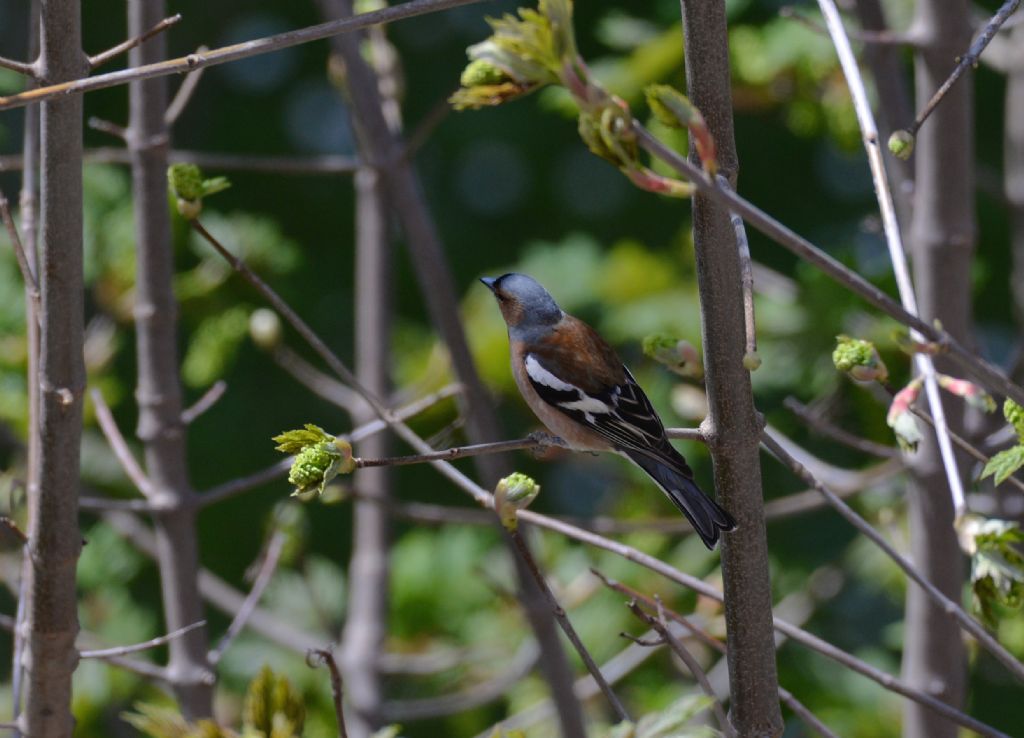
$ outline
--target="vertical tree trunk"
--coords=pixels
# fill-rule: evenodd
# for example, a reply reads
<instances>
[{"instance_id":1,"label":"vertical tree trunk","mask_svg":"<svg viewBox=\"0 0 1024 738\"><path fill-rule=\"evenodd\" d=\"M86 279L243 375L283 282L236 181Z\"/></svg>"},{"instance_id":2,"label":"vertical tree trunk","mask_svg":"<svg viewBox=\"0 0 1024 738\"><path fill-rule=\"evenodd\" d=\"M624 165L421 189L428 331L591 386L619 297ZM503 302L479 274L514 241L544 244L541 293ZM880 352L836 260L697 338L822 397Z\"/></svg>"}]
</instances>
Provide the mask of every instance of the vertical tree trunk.
<instances>
[{"instance_id":1,"label":"vertical tree trunk","mask_svg":"<svg viewBox=\"0 0 1024 738\"><path fill-rule=\"evenodd\" d=\"M1011 283L1011 293L1014 297L1017 325L1024 325L1024 54L1018 51L1024 47L1024 26L1019 25L1010 31L1010 47L1018 50L1007 72L1007 83L1005 97L1004 138L1004 191L1010 207L1011 229L1011 245L1013 257L1013 273Z\"/></svg>"},{"instance_id":2,"label":"vertical tree trunk","mask_svg":"<svg viewBox=\"0 0 1024 738\"><path fill-rule=\"evenodd\" d=\"M353 709L347 713L349 734L354 738L365 738L381 725L380 709L383 697L378 661L384 647L388 624L389 598L389 544L390 530L387 508L378 502L364 500L355 502L353 522L353 553L349 568L349 595L346 621L341 644L342 662L346 675L347 695ZM356 373L362 385L379 397L387 396L389 384L391 317L391 258L385 204L378 172L368 168L358 171L356 178ZM386 467L362 470L356 480L361 494L379 500L390 496L391 470ZM390 454L390 440L387 434L377 434L360 443L358 450L360 456L381 457ZM368 408L352 418L358 425L372 420L377 416Z\"/></svg>"},{"instance_id":3,"label":"vertical tree trunk","mask_svg":"<svg viewBox=\"0 0 1024 738\"><path fill-rule=\"evenodd\" d=\"M135 303L138 368L137 400L139 408L137 436L144 442L147 473L156 490L152 501L161 507L154 520L166 627L170 632L204 619L204 610L197 583L199 564L194 501L195 493L188 478L177 343L177 313L173 287L174 266L166 183L168 132L163 119L167 104L166 79L158 78L130 83L129 147L131 151L137 261ZM192 719L212 715L212 674L207 657L207 631L201 627L169 642L169 674L172 687L184 714ZM136 36L153 26L165 16L164 0L133 0L128 3L129 35ZM130 52L130 62L133 67L160 60L166 57L165 36L159 34Z\"/></svg>"},{"instance_id":4,"label":"vertical tree trunk","mask_svg":"<svg viewBox=\"0 0 1024 738\"><path fill-rule=\"evenodd\" d=\"M39 487L29 498L29 557L26 614L27 636L24 657L26 701L22 732L31 738L70 738L74 722L70 712L71 676L78 660L74 642L78 632L75 573L82 542L77 519L81 425L85 378L83 354L82 167L82 97L73 96L41 104L41 217L39 273L42 295L39 367L38 425ZM79 0L44 0L41 4L41 77L45 85L81 77L88 71L82 50Z\"/></svg>"},{"instance_id":5,"label":"vertical tree trunk","mask_svg":"<svg viewBox=\"0 0 1024 738\"><path fill-rule=\"evenodd\" d=\"M743 365L746 336L738 249L728 212L700 194L693 197L693 228L702 318L702 332L709 414L704 426L713 462L716 487L724 505L736 518L739 529L723 537L722 556L731 701L730 718L740 736L776 736L782 732L771 610L772 606L763 507L759 452L761 428L754 405L749 373ZM721 172L734 186L739 168L734 139L725 6L723 0L691 0L682 3L688 93L706 120L716 143ZM691 145L691 161L700 161Z\"/></svg>"},{"instance_id":6,"label":"vertical tree trunk","mask_svg":"<svg viewBox=\"0 0 1024 738\"><path fill-rule=\"evenodd\" d=\"M959 340L970 344L971 329L970 268L975 236L973 156L974 148L972 115L973 79L965 74L919 131L915 148L916 190L910 235L914 276L921 317L929 322L937 318ZM959 602L963 583L963 564L953 524L953 508L937 444L932 433L927 433L917 452L911 458L913 480L908 491L908 509L913 560L922 573L947 596ZM907 593L903 671L906 681L958 708L963 704L965 680L965 654L959 627L927 598L920 588L909 587ZM949 74L971 40L970 5L964 0L919 0L914 26L921 35L915 65L917 108L921 108ZM910 738L955 738L958 727L913 702L904 707L904 735ZM963 431L963 407L960 401L944 403L951 431ZM939 356L935 360L939 372L951 369Z\"/></svg>"}]
</instances>

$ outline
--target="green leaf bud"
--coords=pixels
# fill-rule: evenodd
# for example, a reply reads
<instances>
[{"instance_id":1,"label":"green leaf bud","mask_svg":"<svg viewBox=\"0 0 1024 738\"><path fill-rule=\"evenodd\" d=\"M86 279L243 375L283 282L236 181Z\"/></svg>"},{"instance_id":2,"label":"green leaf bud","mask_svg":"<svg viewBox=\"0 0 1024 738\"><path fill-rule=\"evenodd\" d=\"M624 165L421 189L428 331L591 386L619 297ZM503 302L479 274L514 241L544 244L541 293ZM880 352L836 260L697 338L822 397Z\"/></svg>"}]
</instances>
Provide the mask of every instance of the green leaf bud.
<instances>
[{"instance_id":1,"label":"green leaf bud","mask_svg":"<svg viewBox=\"0 0 1024 738\"><path fill-rule=\"evenodd\" d=\"M892 133L888 141L888 148L893 155L902 160L908 160L913 151L915 143L915 136L908 131L901 129Z\"/></svg>"},{"instance_id":2,"label":"green leaf bud","mask_svg":"<svg viewBox=\"0 0 1024 738\"><path fill-rule=\"evenodd\" d=\"M495 508L504 527L513 532L517 526L517 512L528 507L538 494L541 487L531 478L524 474L516 472L500 480L494 492Z\"/></svg>"},{"instance_id":3,"label":"green leaf bud","mask_svg":"<svg viewBox=\"0 0 1024 738\"><path fill-rule=\"evenodd\" d=\"M1004 416L1008 422L1015 430L1021 443L1024 444L1024 408L1009 397L1004 402L1003 410Z\"/></svg>"},{"instance_id":4,"label":"green leaf bud","mask_svg":"<svg viewBox=\"0 0 1024 738\"><path fill-rule=\"evenodd\" d=\"M169 166L168 171L168 180L170 188L176 197L187 201L200 199L204 195L202 173L199 167L193 164L180 163Z\"/></svg>"},{"instance_id":5,"label":"green leaf bud","mask_svg":"<svg viewBox=\"0 0 1024 738\"><path fill-rule=\"evenodd\" d=\"M835 367L840 371L846 372L853 378L859 381L886 381L888 377L888 372L875 347L870 341L854 338L844 335L840 335L836 337L837 343L832 356Z\"/></svg>"},{"instance_id":6,"label":"green leaf bud","mask_svg":"<svg viewBox=\"0 0 1024 738\"><path fill-rule=\"evenodd\" d=\"M461 85L466 88L470 88L485 85L498 85L511 81L510 77L502 70L486 59L477 59L470 62L464 70L460 78Z\"/></svg>"}]
</instances>

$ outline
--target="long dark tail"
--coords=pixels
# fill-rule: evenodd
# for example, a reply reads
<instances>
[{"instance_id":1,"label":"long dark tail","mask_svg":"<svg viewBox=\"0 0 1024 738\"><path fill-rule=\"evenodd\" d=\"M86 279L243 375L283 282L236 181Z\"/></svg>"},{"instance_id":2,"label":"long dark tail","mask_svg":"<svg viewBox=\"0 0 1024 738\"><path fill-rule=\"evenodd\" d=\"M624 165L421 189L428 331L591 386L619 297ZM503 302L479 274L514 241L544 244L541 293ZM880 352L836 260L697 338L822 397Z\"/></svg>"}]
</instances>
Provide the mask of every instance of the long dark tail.
<instances>
[{"instance_id":1,"label":"long dark tail","mask_svg":"<svg viewBox=\"0 0 1024 738\"><path fill-rule=\"evenodd\" d=\"M713 549L719 540L721 531L730 531L736 529L736 523L732 516L699 488L693 479L692 472L680 454L673 448L670 453L666 450L656 458L638 451L624 450L627 456L647 473L663 490L680 511L684 514L708 548Z\"/></svg>"}]
</instances>

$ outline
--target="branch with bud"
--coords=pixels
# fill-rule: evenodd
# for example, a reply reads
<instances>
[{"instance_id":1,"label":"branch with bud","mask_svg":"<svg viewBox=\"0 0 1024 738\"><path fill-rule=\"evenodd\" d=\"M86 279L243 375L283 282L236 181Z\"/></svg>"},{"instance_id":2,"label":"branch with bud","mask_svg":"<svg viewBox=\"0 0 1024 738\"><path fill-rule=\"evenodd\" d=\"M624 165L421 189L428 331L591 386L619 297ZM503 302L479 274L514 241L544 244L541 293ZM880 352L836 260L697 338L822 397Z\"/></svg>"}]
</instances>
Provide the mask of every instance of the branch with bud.
<instances>
[{"instance_id":1,"label":"branch with bud","mask_svg":"<svg viewBox=\"0 0 1024 738\"><path fill-rule=\"evenodd\" d=\"M692 183L659 174L641 162L633 114L625 101L605 90L593 76L578 52L572 24L572 0L540 0L537 10L520 8L517 15L507 14L499 19L487 19L493 31L489 38L466 49L470 61L460 77L461 87L449 100L456 110L495 106L521 97L550 84L559 84L569 92L579 109L578 130L590 151L612 164L641 189L673 197L689 197L693 191ZM646 88L645 93L651 112L665 126L688 129L706 173L712 176L717 170L715 144L701 114L683 94L667 85L657 84Z\"/></svg>"}]
</instances>

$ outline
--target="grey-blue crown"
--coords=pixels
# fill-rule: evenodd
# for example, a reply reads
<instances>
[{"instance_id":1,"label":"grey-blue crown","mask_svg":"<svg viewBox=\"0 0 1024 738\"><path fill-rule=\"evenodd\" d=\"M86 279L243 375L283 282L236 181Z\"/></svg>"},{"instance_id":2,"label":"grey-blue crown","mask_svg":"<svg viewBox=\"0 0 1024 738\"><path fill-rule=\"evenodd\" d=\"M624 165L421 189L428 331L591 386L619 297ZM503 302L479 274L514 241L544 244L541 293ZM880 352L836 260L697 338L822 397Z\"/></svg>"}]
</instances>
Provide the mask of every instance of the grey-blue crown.
<instances>
[{"instance_id":1,"label":"grey-blue crown","mask_svg":"<svg viewBox=\"0 0 1024 738\"><path fill-rule=\"evenodd\" d=\"M524 310L527 323L536 324L552 324L558 322L562 316L562 312L552 296L538 282L528 275L517 273L509 273L497 278L481 280L494 291L498 290L519 302Z\"/></svg>"}]
</instances>

